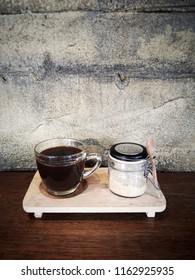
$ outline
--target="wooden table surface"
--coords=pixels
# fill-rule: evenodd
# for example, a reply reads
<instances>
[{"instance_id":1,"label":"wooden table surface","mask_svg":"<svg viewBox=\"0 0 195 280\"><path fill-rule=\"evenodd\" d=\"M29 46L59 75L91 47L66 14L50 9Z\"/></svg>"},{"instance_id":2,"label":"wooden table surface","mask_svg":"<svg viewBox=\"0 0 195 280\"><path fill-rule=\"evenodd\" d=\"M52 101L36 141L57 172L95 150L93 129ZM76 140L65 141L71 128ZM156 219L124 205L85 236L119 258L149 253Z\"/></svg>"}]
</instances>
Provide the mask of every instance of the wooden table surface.
<instances>
[{"instance_id":1,"label":"wooden table surface","mask_svg":"<svg viewBox=\"0 0 195 280\"><path fill-rule=\"evenodd\" d=\"M195 259L195 173L158 173L159 180L164 194L167 200L167 207L164 212L156 214L155 218L149 218L144 214L140 213L132 214L121 213L83 214L43 214L42 219L36 219L33 214L29 214L24 211L22 207L22 201L30 183L34 175L34 172L0 172L0 259L84 259L138 259Z\"/></svg>"}]
</instances>

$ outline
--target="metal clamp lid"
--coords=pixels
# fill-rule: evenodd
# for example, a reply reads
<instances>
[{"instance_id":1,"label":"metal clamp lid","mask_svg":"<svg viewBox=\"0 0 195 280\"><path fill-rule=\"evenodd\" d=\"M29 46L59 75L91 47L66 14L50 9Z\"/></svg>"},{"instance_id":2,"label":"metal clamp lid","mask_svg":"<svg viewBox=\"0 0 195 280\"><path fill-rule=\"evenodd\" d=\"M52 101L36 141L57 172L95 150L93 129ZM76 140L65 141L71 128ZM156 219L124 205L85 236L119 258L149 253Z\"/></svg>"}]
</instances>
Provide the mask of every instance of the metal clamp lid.
<instances>
[{"instance_id":1,"label":"metal clamp lid","mask_svg":"<svg viewBox=\"0 0 195 280\"><path fill-rule=\"evenodd\" d=\"M136 161L144 159L146 159L148 155L145 147L142 145L136 143L128 142L121 142L123 143L118 143L111 146L110 151L110 155L114 158L125 161Z\"/></svg>"}]
</instances>

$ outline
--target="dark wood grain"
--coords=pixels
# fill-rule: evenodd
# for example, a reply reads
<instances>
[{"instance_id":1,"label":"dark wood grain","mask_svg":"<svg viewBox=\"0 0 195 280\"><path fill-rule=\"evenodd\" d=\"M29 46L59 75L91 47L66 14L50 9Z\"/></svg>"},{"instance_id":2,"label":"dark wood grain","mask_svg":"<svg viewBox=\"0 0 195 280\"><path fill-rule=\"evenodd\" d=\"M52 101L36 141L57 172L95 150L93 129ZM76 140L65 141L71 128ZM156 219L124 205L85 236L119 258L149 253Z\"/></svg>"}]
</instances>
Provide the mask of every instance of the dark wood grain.
<instances>
[{"instance_id":1,"label":"dark wood grain","mask_svg":"<svg viewBox=\"0 0 195 280\"><path fill-rule=\"evenodd\" d=\"M161 213L157 213L155 218L147 218L145 214L44 214L41 219L35 219L34 216L25 212L22 207L22 200L33 177L34 172L0 172L0 259L195 259L195 173L159 173L159 180L167 200L167 209Z\"/></svg>"}]
</instances>

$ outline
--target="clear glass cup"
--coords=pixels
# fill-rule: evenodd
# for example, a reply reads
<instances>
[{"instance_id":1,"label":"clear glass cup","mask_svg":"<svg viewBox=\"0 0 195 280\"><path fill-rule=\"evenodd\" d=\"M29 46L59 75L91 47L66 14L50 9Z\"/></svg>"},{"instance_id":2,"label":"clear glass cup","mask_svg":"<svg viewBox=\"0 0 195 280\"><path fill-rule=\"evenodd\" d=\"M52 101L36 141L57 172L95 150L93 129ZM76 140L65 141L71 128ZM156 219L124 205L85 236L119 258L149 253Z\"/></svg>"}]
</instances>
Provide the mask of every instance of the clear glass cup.
<instances>
[{"instance_id":1,"label":"clear glass cup","mask_svg":"<svg viewBox=\"0 0 195 280\"><path fill-rule=\"evenodd\" d=\"M97 168L101 165L101 157L98 153L93 153L87 154L85 146L81 141L74 139L59 138L53 139L46 140L37 144L34 149L38 170L41 176L42 182L46 189L50 194L59 196L63 195L67 195L74 192L79 186L82 181L94 173ZM85 171L85 162L89 160L95 160L95 165L90 169Z\"/></svg>"}]
</instances>

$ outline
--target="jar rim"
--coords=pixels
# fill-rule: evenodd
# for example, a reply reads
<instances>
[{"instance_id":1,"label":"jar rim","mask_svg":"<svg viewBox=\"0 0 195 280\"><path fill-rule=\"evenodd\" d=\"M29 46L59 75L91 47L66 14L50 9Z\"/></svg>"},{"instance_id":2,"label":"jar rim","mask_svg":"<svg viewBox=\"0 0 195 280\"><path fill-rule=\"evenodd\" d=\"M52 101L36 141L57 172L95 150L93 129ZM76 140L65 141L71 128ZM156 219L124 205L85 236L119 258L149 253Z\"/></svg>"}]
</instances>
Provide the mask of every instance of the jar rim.
<instances>
[{"instance_id":1,"label":"jar rim","mask_svg":"<svg viewBox=\"0 0 195 280\"><path fill-rule=\"evenodd\" d=\"M110 154L113 158L121 161L130 162L134 162L146 159L148 155L147 152L146 147L140 144L131 142L120 142L122 143L118 143L111 146L110 150Z\"/></svg>"}]
</instances>

